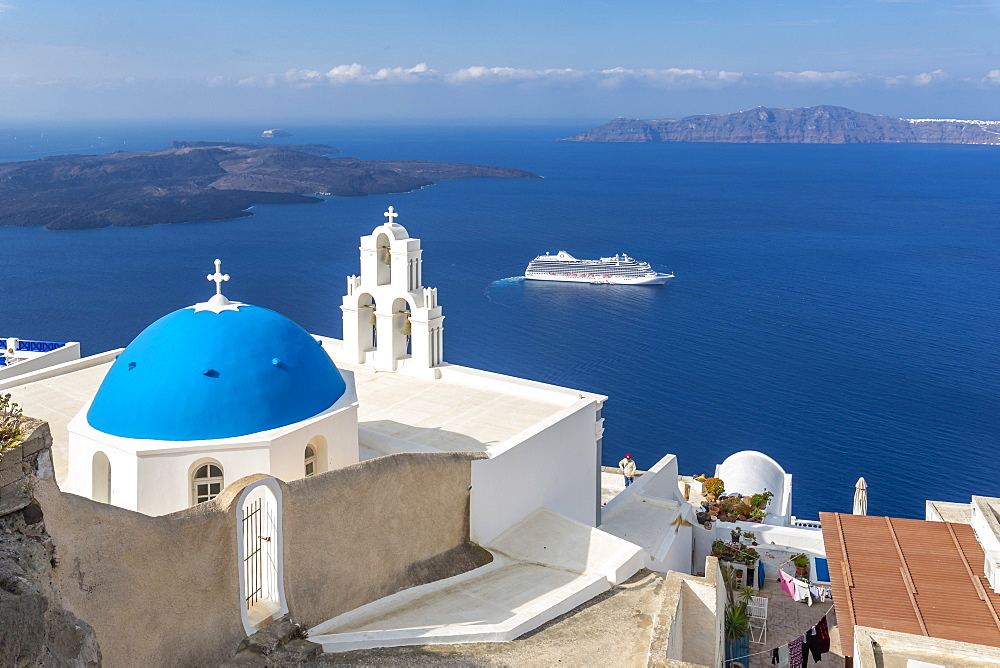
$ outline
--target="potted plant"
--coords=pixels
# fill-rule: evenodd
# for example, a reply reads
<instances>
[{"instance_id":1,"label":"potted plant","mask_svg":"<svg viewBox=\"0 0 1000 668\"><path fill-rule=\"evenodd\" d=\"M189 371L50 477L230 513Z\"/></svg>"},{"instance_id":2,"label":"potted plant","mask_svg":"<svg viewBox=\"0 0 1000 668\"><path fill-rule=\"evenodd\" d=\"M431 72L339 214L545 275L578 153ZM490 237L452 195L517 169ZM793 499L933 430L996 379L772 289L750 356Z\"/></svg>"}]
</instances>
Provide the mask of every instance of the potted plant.
<instances>
[{"instance_id":1,"label":"potted plant","mask_svg":"<svg viewBox=\"0 0 1000 668\"><path fill-rule=\"evenodd\" d=\"M742 534L741 530L737 527L731 530L731 542L739 542Z\"/></svg>"},{"instance_id":2,"label":"potted plant","mask_svg":"<svg viewBox=\"0 0 1000 668\"><path fill-rule=\"evenodd\" d=\"M720 540L716 540L712 543L711 552L711 556L718 558L723 556L725 550L725 546L724 541Z\"/></svg>"},{"instance_id":3,"label":"potted plant","mask_svg":"<svg viewBox=\"0 0 1000 668\"><path fill-rule=\"evenodd\" d=\"M752 508L764 511L773 497L773 493L766 490L762 493L753 494L750 498L749 504Z\"/></svg>"},{"instance_id":4,"label":"potted plant","mask_svg":"<svg viewBox=\"0 0 1000 668\"><path fill-rule=\"evenodd\" d=\"M705 480L703 487L709 501L714 503L719 496L725 492L725 488L724 483L721 479L713 477Z\"/></svg>"},{"instance_id":5,"label":"potted plant","mask_svg":"<svg viewBox=\"0 0 1000 668\"><path fill-rule=\"evenodd\" d=\"M802 553L792 555L791 560L796 568L796 575L804 577L808 577L809 573L810 561L809 557Z\"/></svg>"},{"instance_id":6,"label":"potted plant","mask_svg":"<svg viewBox=\"0 0 1000 668\"><path fill-rule=\"evenodd\" d=\"M754 533L750 531L746 531L742 533L742 540L743 544L748 545L756 545L756 537Z\"/></svg>"},{"instance_id":7,"label":"potted plant","mask_svg":"<svg viewBox=\"0 0 1000 668\"><path fill-rule=\"evenodd\" d=\"M732 604L726 605L724 612L724 631L725 637L729 646L729 656L736 655L736 642L749 635L750 627L750 621L748 605L748 601L745 600L737 604Z\"/></svg>"}]
</instances>

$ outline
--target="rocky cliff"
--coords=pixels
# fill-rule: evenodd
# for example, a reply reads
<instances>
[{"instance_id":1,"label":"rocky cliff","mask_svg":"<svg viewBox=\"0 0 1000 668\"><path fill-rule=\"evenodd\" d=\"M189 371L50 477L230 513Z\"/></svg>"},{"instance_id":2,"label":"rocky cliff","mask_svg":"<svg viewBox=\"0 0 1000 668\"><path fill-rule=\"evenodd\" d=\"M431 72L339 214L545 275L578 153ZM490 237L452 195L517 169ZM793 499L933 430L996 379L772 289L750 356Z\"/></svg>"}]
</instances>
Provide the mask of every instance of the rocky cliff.
<instances>
[{"instance_id":1,"label":"rocky cliff","mask_svg":"<svg viewBox=\"0 0 1000 668\"><path fill-rule=\"evenodd\" d=\"M1000 122L926 119L905 119L868 114L841 107L825 105L805 108L781 109L763 107L729 114L688 116L680 119L646 120L617 118L604 125L561 140L584 142L683 142L840 144L857 143L917 143L1000 144Z\"/></svg>"},{"instance_id":2,"label":"rocky cliff","mask_svg":"<svg viewBox=\"0 0 1000 668\"><path fill-rule=\"evenodd\" d=\"M21 428L26 435L20 447L5 453L0 461L0 666L100 666L102 657L93 628L64 608L53 580L53 569L61 557L46 529L44 511L34 497L34 483L39 478L53 478L50 450L51 440L48 424L27 418Z\"/></svg>"}]
</instances>

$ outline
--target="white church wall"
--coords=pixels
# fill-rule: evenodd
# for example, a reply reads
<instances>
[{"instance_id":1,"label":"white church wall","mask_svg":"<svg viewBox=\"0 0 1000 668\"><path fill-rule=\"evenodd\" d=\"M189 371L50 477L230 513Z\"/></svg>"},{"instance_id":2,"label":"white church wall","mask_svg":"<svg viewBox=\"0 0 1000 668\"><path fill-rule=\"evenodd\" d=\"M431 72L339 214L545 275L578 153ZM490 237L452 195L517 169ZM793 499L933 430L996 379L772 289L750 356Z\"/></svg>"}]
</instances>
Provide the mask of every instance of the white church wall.
<instances>
[{"instance_id":1,"label":"white church wall","mask_svg":"<svg viewBox=\"0 0 1000 668\"><path fill-rule=\"evenodd\" d=\"M595 470L597 463L596 413L599 403L590 399L582 399L527 431L488 450L489 459L472 461L472 489L470 507L470 531L473 541L483 545L535 510L546 508L590 526L596 526L598 522L599 492Z\"/></svg>"},{"instance_id":2,"label":"white church wall","mask_svg":"<svg viewBox=\"0 0 1000 668\"><path fill-rule=\"evenodd\" d=\"M188 448L178 451L149 453L139 452L138 471L138 504L135 509L148 515L157 516L168 514L193 506L193 474L197 468L206 463L216 463L223 471L223 488L244 477L255 474L269 472L268 442L256 441L225 449Z\"/></svg>"},{"instance_id":3,"label":"white church wall","mask_svg":"<svg viewBox=\"0 0 1000 668\"><path fill-rule=\"evenodd\" d=\"M137 458L133 453L127 452L85 436L75 436L74 447L68 450L68 476L60 485L64 491L91 499L94 499L94 457L97 452L102 452L107 458L111 468L110 503L130 510L138 510L138 499L136 475L137 467Z\"/></svg>"},{"instance_id":4,"label":"white church wall","mask_svg":"<svg viewBox=\"0 0 1000 668\"><path fill-rule=\"evenodd\" d=\"M305 476L305 448L312 443L317 457L317 473L352 465L359 462L357 405L349 405L333 413L325 415L320 419L307 421L302 428L276 438L271 442L269 473L285 481L291 481Z\"/></svg>"}]
</instances>

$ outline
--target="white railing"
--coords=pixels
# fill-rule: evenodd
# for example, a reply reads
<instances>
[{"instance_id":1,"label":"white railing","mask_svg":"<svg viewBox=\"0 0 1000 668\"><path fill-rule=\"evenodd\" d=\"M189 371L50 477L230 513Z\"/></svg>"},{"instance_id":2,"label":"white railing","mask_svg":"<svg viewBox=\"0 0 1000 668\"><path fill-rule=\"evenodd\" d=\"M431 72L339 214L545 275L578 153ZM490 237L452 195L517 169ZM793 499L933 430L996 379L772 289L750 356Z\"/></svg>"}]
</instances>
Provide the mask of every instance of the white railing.
<instances>
[{"instance_id":1,"label":"white railing","mask_svg":"<svg viewBox=\"0 0 1000 668\"><path fill-rule=\"evenodd\" d=\"M804 527L805 528L821 529L821 522L812 520L800 519L793 516L791 519L792 526Z\"/></svg>"}]
</instances>

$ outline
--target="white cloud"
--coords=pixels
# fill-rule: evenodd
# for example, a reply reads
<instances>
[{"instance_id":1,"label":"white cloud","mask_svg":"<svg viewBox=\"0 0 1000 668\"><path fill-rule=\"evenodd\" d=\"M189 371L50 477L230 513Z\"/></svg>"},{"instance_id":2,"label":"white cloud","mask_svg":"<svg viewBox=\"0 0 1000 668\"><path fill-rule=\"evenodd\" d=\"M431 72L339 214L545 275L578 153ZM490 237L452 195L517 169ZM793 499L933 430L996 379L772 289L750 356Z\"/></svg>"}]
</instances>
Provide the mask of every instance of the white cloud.
<instances>
[{"instance_id":1,"label":"white cloud","mask_svg":"<svg viewBox=\"0 0 1000 668\"><path fill-rule=\"evenodd\" d=\"M302 69L291 69L285 72L284 81L299 86L311 86L324 83L333 85L387 83L405 84L437 79L438 75L436 71L429 68L426 63L420 63L412 67L400 67L382 68L375 71L357 63L347 65L338 65L325 72Z\"/></svg>"},{"instance_id":2,"label":"white cloud","mask_svg":"<svg viewBox=\"0 0 1000 668\"><path fill-rule=\"evenodd\" d=\"M0 3L0 12L1 12L9 10L17 8L15 6L2 3Z\"/></svg>"},{"instance_id":3,"label":"white cloud","mask_svg":"<svg viewBox=\"0 0 1000 668\"><path fill-rule=\"evenodd\" d=\"M775 78L779 81L801 84L832 86L838 85L849 86L863 82L867 76L856 72L848 71L831 71L825 72L809 70L799 72L779 71L774 73Z\"/></svg>"},{"instance_id":4,"label":"white cloud","mask_svg":"<svg viewBox=\"0 0 1000 668\"><path fill-rule=\"evenodd\" d=\"M996 85L1000 85L1000 69L996 69L990 71L986 76L982 78L981 83L985 84Z\"/></svg>"},{"instance_id":5,"label":"white cloud","mask_svg":"<svg viewBox=\"0 0 1000 668\"><path fill-rule=\"evenodd\" d=\"M267 76L243 78L236 81L236 85L240 87L264 87L269 88L274 87L278 84L276 77L272 75Z\"/></svg>"},{"instance_id":6,"label":"white cloud","mask_svg":"<svg viewBox=\"0 0 1000 668\"><path fill-rule=\"evenodd\" d=\"M599 83L604 86L613 87L630 80L659 87L678 88L720 88L740 83L745 77L744 73L718 70L682 69L678 68L656 69L636 69L617 67L599 71Z\"/></svg>"},{"instance_id":7,"label":"white cloud","mask_svg":"<svg viewBox=\"0 0 1000 668\"><path fill-rule=\"evenodd\" d=\"M377 82L406 83L414 83L427 80L434 80L438 78L437 72L430 69L426 63L420 63L410 68L399 67L387 68L381 68L371 76L371 80Z\"/></svg>"},{"instance_id":8,"label":"white cloud","mask_svg":"<svg viewBox=\"0 0 1000 668\"><path fill-rule=\"evenodd\" d=\"M638 68L614 67L590 70L563 68L530 69L504 66L472 66L442 73L422 62L410 67L401 66L375 69L357 63L334 66L328 70L290 69L280 75L260 75L243 78L211 77L207 79L210 86L234 85L244 87L273 87L282 85L296 87L363 85L397 85L446 84L452 86L529 85L535 87L542 86L577 85L611 89L627 85L676 90L691 89L720 89L729 87L771 83L828 88L862 85L906 86L923 87L952 79L951 75L943 69L917 73L889 76L851 71L777 71L767 75L724 70L705 70L693 68ZM954 79L972 85L1000 84L1000 70L994 70L981 79Z\"/></svg>"},{"instance_id":9,"label":"white cloud","mask_svg":"<svg viewBox=\"0 0 1000 668\"><path fill-rule=\"evenodd\" d=\"M918 86L925 86L949 78L949 74L940 68L931 72L923 72L912 77L912 84Z\"/></svg>"},{"instance_id":10,"label":"white cloud","mask_svg":"<svg viewBox=\"0 0 1000 668\"><path fill-rule=\"evenodd\" d=\"M584 78L587 73L570 68L558 69L554 68L537 70L507 67L495 67L471 66L445 75L445 80L452 84L475 83L515 83L533 81L557 81L578 80Z\"/></svg>"},{"instance_id":11,"label":"white cloud","mask_svg":"<svg viewBox=\"0 0 1000 668\"><path fill-rule=\"evenodd\" d=\"M491 84L510 84L534 82L543 83L567 83L590 82L602 87L616 87L628 82L635 82L644 85L673 88L706 87L718 88L740 82L745 75L740 72L716 71L672 68L664 69L615 67L601 70L577 70L572 68L528 69L521 68L473 66L444 75L444 81L457 85L474 83Z\"/></svg>"},{"instance_id":12,"label":"white cloud","mask_svg":"<svg viewBox=\"0 0 1000 668\"><path fill-rule=\"evenodd\" d=\"M889 87L896 87L904 85L925 86L939 82L950 78L950 74L940 68L931 72L924 72L914 75L897 75L884 78L885 85Z\"/></svg>"}]
</instances>

